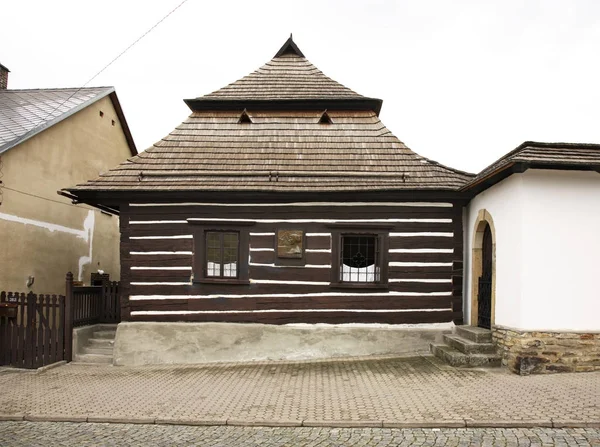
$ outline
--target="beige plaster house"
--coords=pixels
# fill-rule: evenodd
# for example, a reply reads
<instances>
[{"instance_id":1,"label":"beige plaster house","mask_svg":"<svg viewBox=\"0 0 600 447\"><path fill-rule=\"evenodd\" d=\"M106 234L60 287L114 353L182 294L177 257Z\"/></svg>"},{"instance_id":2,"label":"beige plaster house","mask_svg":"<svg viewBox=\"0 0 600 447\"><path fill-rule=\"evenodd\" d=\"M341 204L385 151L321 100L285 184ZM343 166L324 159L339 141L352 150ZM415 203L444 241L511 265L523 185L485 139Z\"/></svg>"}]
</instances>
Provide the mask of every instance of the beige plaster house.
<instances>
[{"instance_id":1,"label":"beige plaster house","mask_svg":"<svg viewBox=\"0 0 600 447\"><path fill-rule=\"evenodd\" d=\"M89 283L90 273L101 270L110 275L111 280L119 279L119 231L118 216L84 204L74 204L69 198L57 195L57 191L67 185L75 184L97 176L137 152L114 89L110 87L93 88L12 90L0 87L0 290L23 291L31 290L42 293L64 293L65 272L72 271L76 280ZM3 80L9 72L0 65Z\"/></svg>"}]
</instances>

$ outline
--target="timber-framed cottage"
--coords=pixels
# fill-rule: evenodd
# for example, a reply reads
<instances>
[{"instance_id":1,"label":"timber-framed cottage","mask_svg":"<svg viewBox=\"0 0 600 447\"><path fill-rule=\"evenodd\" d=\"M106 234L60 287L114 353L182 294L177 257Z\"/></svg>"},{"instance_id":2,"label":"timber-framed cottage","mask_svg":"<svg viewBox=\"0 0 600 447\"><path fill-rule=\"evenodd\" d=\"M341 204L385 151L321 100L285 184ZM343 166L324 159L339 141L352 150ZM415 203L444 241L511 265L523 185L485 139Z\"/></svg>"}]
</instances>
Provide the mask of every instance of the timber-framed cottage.
<instances>
[{"instance_id":1,"label":"timber-framed cottage","mask_svg":"<svg viewBox=\"0 0 600 447\"><path fill-rule=\"evenodd\" d=\"M187 120L156 144L94 180L67 189L78 201L106 206L120 213L122 302L123 319L130 322L359 323L416 324L462 322L463 228L464 194L458 190L474 177L425 158L408 149L378 118L383 101L362 96L331 79L310 63L290 37L271 61L249 75L211 94L185 101L192 111Z\"/></svg>"}]
</instances>

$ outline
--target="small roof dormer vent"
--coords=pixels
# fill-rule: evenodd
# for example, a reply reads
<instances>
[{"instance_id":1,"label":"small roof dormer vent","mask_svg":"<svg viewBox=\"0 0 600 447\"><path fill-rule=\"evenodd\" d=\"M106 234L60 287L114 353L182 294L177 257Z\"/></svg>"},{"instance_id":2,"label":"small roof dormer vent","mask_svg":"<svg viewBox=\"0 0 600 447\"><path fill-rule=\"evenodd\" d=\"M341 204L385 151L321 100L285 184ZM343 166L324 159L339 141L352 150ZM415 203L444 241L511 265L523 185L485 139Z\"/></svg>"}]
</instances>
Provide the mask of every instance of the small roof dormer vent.
<instances>
[{"instance_id":1,"label":"small roof dormer vent","mask_svg":"<svg viewBox=\"0 0 600 447\"><path fill-rule=\"evenodd\" d=\"M244 109L238 121L238 123L246 123L248 124L253 123L253 122L248 114L246 109Z\"/></svg>"},{"instance_id":2,"label":"small roof dormer vent","mask_svg":"<svg viewBox=\"0 0 600 447\"><path fill-rule=\"evenodd\" d=\"M331 124L333 123L328 113L327 114L327 110L325 110L322 114L318 122L320 124Z\"/></svg>"}]
</instances>

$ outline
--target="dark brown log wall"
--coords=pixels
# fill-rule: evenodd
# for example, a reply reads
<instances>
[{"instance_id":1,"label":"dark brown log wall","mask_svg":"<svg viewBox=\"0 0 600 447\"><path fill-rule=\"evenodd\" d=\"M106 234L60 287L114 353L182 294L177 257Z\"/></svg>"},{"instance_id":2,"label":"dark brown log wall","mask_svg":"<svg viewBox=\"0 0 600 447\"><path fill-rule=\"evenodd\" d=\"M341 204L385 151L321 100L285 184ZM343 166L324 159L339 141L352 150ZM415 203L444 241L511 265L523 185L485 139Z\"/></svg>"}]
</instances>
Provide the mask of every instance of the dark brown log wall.
<instances>
[{"instance_id":1,"label":"dark brown log wall","mask_svg":"<svg viewBox=\"0 0 600 447\"><path fill-rule=\"evenodd\" d=\"M340 323L352 322L375 323L420 323L462 321L462 204L441 207L425 204L421 206L253 206L190 205L186 206L121 206L121 247L123 303L123 319L161 321L223 321L272 323L315 322ZM332 222L356 220L383 220L389 231L389 251L384 257L389 264L389 282L386 288L369 289L337 288L330 286L331 270L332 260ZM198 227L187 222L189 218L222 221L233 219L248 219L256 223L239 229L250 233L250 247L249 284L211 284L191 282L194 246L193 235ZM276 233L277 229L299 229L305 232L305 255L303 261L276 258ZM298 223L268 221L301 219L306 222ZM435 233L418 235L412 233Z\"/></svg>"}]
</instances>

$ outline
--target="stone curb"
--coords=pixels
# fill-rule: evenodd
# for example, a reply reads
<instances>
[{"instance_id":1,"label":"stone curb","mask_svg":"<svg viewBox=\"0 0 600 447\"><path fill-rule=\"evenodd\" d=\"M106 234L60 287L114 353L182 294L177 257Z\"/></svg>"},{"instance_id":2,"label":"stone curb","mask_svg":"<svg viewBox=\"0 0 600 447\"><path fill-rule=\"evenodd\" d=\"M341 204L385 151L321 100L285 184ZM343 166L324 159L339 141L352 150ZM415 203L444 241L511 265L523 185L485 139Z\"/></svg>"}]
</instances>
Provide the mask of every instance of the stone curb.
<instances>
[{"instance_id":1,"label":"stone curb","mask_svg":"<svg viewBox=\"0 0 600 447\"><path fill-rule=\"evenodd\" d=\"M558 420L475 420L469 419L432 421L420 420L389 421L383 420L274 420L248 419L228 419L200 420L180 418L136 418L97 416L61 415L13 414L0 414L0 421L56 422L89 423L132 424L165 425L214 426L280 427L319 427L342 428L533 428L537 427L556 428L600 428L600 420L590 421Z\"/></svg>"},{"instance_id":2,"label":"stone curb","mask_svg":"<svg viewBox=\"0 0 600 447\"><path fill-rule=\"evenodd\" d=\"M561 420L554 420L553 418L552 423L553 428L600 428L600 420L596 421L583 421Z\"/></svg>"},{"instance_id":3,"label":"stone curb","mask_svg":"<svg viewBox=\"0 0 600 447\"><path fill-rule=\"evenodd\" d=\"M48 365L37 368L36 372L38 373L42 373L55 368L65 365L69 362L65 360L57 362Z\"/></svg>"},{"instance_id":4,"label":"stone curb","mask_svg":"<svg viewBox=\"0 0 600 447\"><path fill-rule=\"evenodd\" d=\"M524 428L541 427L552 428L553 424L550 419L546 420L476 420L466 419L466 428Z\"/></svg>"},{"instance_id":5,"label":"stone curb","mask_svg":"<svg viewBox=\"0 0 600 447\"><path fill-rule=\"evenodd\" d=\"M365 420L361 421L359 420L351 421L353 420L347 421L341 420L337 421L333 420L325 421L309 420L305 420L302 422L302 426L307 427L324 427L347 428L372 428L374 427L379 428L383 428L383 421L373 421Z\"/></svg>"},{"instance_id":6,"label":"stone curb","mask_svg":"<svg viewBox=\"0 0 600 447\"><path fill-rule=\"evenodd\" d=\"M246 426L259 427L263 426L274 427L300 427L304 424L302 420L263 420L245 420L227 419L227 426Z\"/></svg>"},{"instance_id":7,"label":"stone curb","mask_svg":"<svg viewBox=\"0 0 600 447\"><path fill-rule=\"evenodd\" d=\"M37 422L74 422L79 423L84 422L88 422L88 416L58 415L44 415L28 414L24 416L24 421Z\"/></svg>"},{"instance_id":8,"label":"stone curb","mask_svg":"<svg viewBox=\"0 0 600 447\"><path fill-rule=\"evenodd\" d=\"M427 421L423 420L403 421L383 421L383 427L386 428L465 428L466 426L465 420L460 419L460 420Z\"/></svg>"},{"instance_id":9,"label":"stone curb","mask_svg":"<svg viewBox=\"0 0 600 447\"><path fill-rule=\"evenodd\" d=\"M203 426L220 426L227 425L227 419L215 420L198 420L188 419L166 418L159 418L155 420L155 424L160 425L180 425Z\"/></svg>"}]
</instances>

